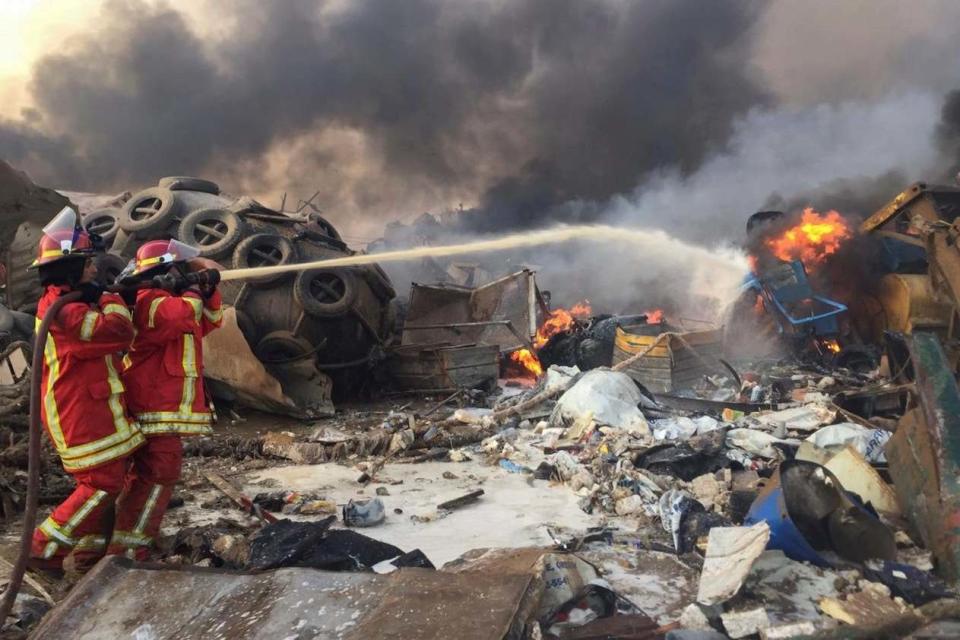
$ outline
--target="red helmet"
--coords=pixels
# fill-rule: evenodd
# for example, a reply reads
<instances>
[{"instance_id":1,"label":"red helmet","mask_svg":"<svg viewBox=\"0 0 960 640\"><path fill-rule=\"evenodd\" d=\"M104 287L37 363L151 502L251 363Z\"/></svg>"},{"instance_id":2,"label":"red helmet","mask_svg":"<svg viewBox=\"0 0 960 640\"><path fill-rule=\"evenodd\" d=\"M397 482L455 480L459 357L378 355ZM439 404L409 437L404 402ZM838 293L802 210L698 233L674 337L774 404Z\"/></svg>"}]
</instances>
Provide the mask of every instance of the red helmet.
<instances>
[{"instance_id":1,"label":"red helmet","mask_svg":"<svg viewBox=\"0 0 960 640\"><path fill-rule=\"evenodd\" d=\"M183 262L199 256L199 250L195 248L175 240L154 240L144 244L137 250L131 275L141 275L154 268L168 264Z\"/></svg>"},{"instance_id":2,"label":"red helmet","mask_svg":"<svg viewBox=\"0 0 960 640\"><path fill-rule=\"evenodd\" d=\"M43 235L39 242L37 259L30 266L37 267L68 258L92 256L96 251L92 240L88 232L78 225L76 212L68 207L64 207L53 220L43 228Z\"/></svg>"}]
</instances>

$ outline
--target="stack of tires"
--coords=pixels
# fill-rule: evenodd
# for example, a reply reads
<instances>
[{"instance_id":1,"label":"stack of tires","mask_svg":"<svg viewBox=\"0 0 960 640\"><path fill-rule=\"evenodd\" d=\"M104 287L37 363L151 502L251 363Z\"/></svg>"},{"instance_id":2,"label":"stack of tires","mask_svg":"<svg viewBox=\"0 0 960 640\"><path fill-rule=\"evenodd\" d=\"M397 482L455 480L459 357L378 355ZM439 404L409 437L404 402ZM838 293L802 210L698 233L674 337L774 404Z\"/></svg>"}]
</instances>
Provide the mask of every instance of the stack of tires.
<instances>
[{"instance_id":1,"label":"stack of tires","mask_svg":"<svg viewBox=\"0 0 960 640\"><path fill-rule=\"evenodd\" d=\"M296 273L280 274L246 282L229 282L222 285L225 301L236 308L239 325L255 354L270 368L308 361L333 378L335 396L348 397L366 375L372 360L392 338L394 320L391 303L396 294L388 277L378 265L346 268L315 268ZM353 255L333 226L317 214L297 219L269 209L249 198L225 196L214 182L192 177L166 177L155 186L134 194L121 209L105 209L83 215L84 226L105 238L111 248L99 268L110 275L118 273L146 240L173 238L197 248L201 255L232 269L308 262Z\"/></svg>"}]
</instances>

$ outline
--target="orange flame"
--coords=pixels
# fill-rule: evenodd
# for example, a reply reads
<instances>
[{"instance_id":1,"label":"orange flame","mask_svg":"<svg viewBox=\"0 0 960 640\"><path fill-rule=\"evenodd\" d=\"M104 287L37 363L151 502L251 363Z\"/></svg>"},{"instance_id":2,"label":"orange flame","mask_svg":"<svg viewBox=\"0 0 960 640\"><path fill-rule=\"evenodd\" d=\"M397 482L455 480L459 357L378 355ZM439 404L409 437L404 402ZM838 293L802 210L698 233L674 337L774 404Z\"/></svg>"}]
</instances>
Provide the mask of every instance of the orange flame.
<instances>
[{"instance_id":1,"label":"orange flame","mask_svg":"<svg viewBox=\"0 0 960 640\"><path fill-rule=\"evenodd\" d=\"M823 215L808 207L802 213L801 222L776 238L766 241L767 245L778 259L788 261L799 259L808 266L822 262L827 256L836 252L843 241L851 237L851 232L846 222L838 212L830 210Z\"/></svg>"},{"instance_id":2,"label":"orange flame","mask_svg":"<svg viewBox=\"0 0 960 640\"><path fill-rule=\"evenodd\" d=\"M592 314L592 309L588 300L577 303L567 310L561 308L551 311L549 317L545 320L537 331L533 344L538 351L556 334L570 330L574 326L576 321L588 319Z\"/></svg>"},{"instance_id":3,"label":"orange flame","mask_svg":"<svg viewBox=\"0 0 960 640\"><path fill-rule=\"evenodd\" d=\"M841 347L838 341L834 339L824 339L820 342L824 349L833 353L838 353L841 351Z\"/></svg>"},{"instance_id":4,"label":"orange flame","mask_svg":"<svg viewBox=\"0 0 960 640\"><path fill-rule=\"evenodd\" d=\"M538 377L543 374L543 367L536 355L528 349L523 348L510 353L510 359L521 366L527 371Z\"/></svg>"},{"instance_id":5,"label":"orange flame","mask_svg":"<svg viewBox=\"0 0 960 640\"><path fill-rule=\"evenodd\" d=\"M652 310L643 312L643 315L646 315L646 320L647 324L661 324L664 320L664 313L662 309L656 309Z\"/></svg>"},{"instance_id":6,"label":"orange flame","mask_svg":"<svg viewBox=\"0 0 960 640\"><path fill-rule=\"evenodd\" d=\"M554 335L570 330L575 326L576 322L588 319L592 314L592 309L588 301L582 301L574 305L568 310L560 308L551 311L547 319L542 323L533 340L534 351L527 349L520 349L510 353L510 360L520 365L527 371L538 377L543 374L543 368L535 352L544 347Z\"/></svg>"}]
</instances>

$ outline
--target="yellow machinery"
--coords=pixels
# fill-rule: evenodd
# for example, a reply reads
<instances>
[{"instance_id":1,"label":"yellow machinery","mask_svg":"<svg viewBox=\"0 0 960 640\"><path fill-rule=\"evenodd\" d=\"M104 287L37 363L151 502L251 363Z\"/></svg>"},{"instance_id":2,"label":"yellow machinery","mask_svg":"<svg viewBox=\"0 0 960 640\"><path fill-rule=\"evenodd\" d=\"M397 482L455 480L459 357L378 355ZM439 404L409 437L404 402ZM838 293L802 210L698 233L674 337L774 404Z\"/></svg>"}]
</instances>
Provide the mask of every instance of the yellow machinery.
<instances>
[{"instance_id":1,"label":"yellow machinery","mask_svg":"<svg viewBox=\"0 0 960 640\"><path fill-rule=\"evenodd\" d=\"M957 352L958 342L957 310L960 305L960 251L956 245L960 232L960 188L914 183L860 225L860 232L879 236L891 271L881 279L877 298L880 307L869 322L875 339L883 329L907 333L922 329L938 334L949 352Z\"/></svg>"}]
</instances>

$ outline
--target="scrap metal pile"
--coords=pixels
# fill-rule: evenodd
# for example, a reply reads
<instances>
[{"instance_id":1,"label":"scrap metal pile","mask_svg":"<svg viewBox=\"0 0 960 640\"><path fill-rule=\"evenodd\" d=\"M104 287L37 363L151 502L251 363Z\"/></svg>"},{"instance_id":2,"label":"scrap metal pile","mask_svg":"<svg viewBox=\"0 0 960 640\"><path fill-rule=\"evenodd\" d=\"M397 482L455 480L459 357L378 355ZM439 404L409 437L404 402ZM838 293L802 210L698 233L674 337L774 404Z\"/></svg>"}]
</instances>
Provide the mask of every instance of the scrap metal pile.
<instances>
[{"instance_id":1,"label":"scrap metal pile","mask_svg":"<svg viewBox=\"0 0 960 640\"><path fill-rule=\"evenodd\" d=\"M956 245L939 237L955 233L937 199L953 198L956 190L918 185L862 225L859 237L852 223L835 214L759 215L760 233L750 244L763 247L726 329L687 329L656 312L611 319L612 332L596 329L611 318L595 318L583 310L548 311L529 345L515 349L501 362L503 376L537 381L532 387L501 380L502 395L455 394L462 407L444 418L397 411L375 429L333 441L320 431L309 439L275 432L263 439L263 454L309 464L339 460L355 466L364 485L375 484L384 466L393 462L450 461L452 474L467 459L575 494L581 509L597 519L598 528L584 535L543 525L568 563L587 562L596 573L566 605L572 613L559 624L555 618L528 618L528 637L647 637L607 629L625 612L606 604L639 592L651 559L672 558L673 593L654 605L637 606L673 637L873 637L955 637L960 631L957 585L960 578L960 439L960 397L950 272ZM901 230L881 236L887 253L932 246L906 274L890 270L853 269L843 281L830 274L844 261L843 241L857 242L885 223ZM746 321L752 350L738 351L737 321ZM584 365L582 344L590 339L596 362ZM442 518L416 516L424 527L444 527ZM905 281L908 295L895 296L886 290ZM868 271L879 284L855 280ZM887 325L878 325L877 309L887 314ZM467 494L467 503L486 498Z\"/></svg>"},{"instance_id":2,"label":"scrap metal pile","mask_svg":"<svg viewBox=\"0 0 960 640\"><path fill-rule=\"evenodd\" d=\"M362 336L360 352L334 352L346 372L378 359L376 348L389 347L373 376L402 392L427 398L341 414L309 426L246 436L230 432L188 444L190 476L180 494L189 509L175 511L160 547L167 568L108 560L85 578L36 630L75 628L95 613L102 630L153 637L643 638L960 637L960 392L956 379L960 350L954 331L960 291L959 190L915 184L859 227L835 212L759 213L749 219L747 249L754 265L724 324L694 324L670 308L609 316L583 302L568 309L552 308L529 269L468 278L414 286L394 344L389 283L374 268L336 280L323 273L238 288L228 296L236 304L237 331L277 378L290 385L276 368L307 360L318 374L324 369L321 306L349 299L351 311L323 333L333 349ZM126 227L154 221L141 235L171 233L248 266L344 253L321 218L278 216L247 201L227 201L195 181L185 193L170 182L125 200ZM137 234L118 222L113 251L126 256L125 234ZM256 347L280 331L279 347L268 355ZM238 243L232 234L239 225L256 231ZM145 607L141 584L157 585ZM265 331L248 320L270 315Z\"/></svg>"}]
</instances>

